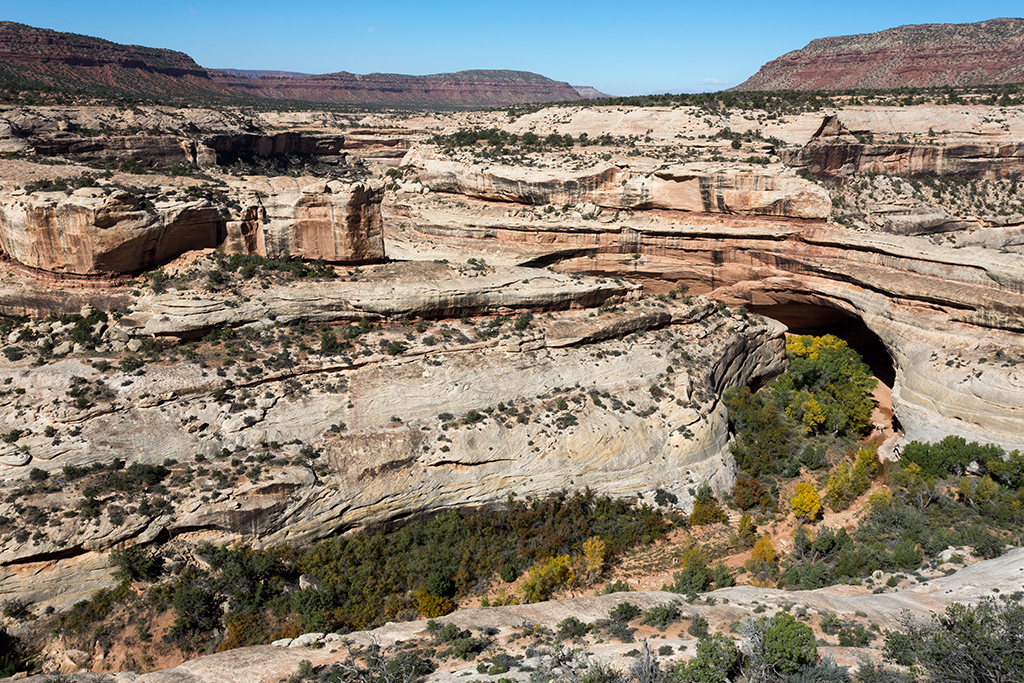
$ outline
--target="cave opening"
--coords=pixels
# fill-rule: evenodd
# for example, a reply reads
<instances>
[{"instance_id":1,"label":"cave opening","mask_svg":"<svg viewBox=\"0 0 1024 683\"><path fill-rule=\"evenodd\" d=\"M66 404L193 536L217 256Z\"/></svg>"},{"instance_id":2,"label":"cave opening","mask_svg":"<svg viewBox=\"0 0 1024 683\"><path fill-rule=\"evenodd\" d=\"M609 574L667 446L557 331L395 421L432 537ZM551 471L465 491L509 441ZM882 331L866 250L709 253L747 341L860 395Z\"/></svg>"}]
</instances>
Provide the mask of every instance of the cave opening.
<instances>
[{"instance_id":1,"label":"cave opening","mask_svg":"<svg viewBox=\"0 0 1024 683\"><path fill-rule=\"evenodd\" d=\"M858 317L842 310L810 303L791 302L782 304L748 307L752 312L777 320L788 326L790 334L815 335L831 334L846 341L849 346L859 353L883 387L876 389L876 399L879 403L879 408L886 419L891 420L892 429L902 431L898 419L891 409L891 391L894 385L896 374L893 360L880 338Z\"/></svg>"},{"instance_id":2,"label":"cave opening","mask_svg":"<svg viewBox=\"0 0 1024 683\"><path fill-rule=\"evenodd\" d=\"M812 304L796 302L792 303L748 307L752 312L777 320L787 326L791 334L820 336L826 334L831 334L846 341L848 345L860 354L877 379L891 389L895 380L895 369L893 361L881 339L865 325L859 317L838 309Z\"/></svg>"}]
</instances>

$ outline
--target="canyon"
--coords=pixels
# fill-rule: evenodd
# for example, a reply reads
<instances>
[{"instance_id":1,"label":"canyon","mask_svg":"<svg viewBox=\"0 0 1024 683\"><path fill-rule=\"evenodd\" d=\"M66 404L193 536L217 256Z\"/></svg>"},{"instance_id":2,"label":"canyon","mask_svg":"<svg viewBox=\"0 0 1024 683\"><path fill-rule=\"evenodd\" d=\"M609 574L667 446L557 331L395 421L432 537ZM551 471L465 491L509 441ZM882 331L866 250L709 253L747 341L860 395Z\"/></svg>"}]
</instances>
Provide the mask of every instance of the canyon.
<instances>
[{"instance_id":1,"label":"canyon","mask_svg":"<svg viewBox=\"0 0 1024 683\"><path fill-rule=\"evenodd\" d=\"M1024 310L1024 208L1016 187L1024 125L1020 109L974 105L858 106L795 113L686 107L554 106L512 116L505 112L266 112L240 108L6 106L0 109L0 309L8 316L0 365L0 516L0 599L25 598L43 626L100 587L112 586L109 551L126 545L208 540L261 547L294 546L379 523L466 505L500 505L510 493L529 498L580 488L641 501L670 492L687 512L701 483L725 493L736 479L723 393L731 387L760 386L785 369L785 334L858 322L881 347L880 364L888 365L898 434L880 444L884 457L895 457L901 443L958 435L1015 450L1024 447L1021 315ZM167 492L139 497L116 491L85 492L92 467L119 473L118 465L167 469ZM278 679L299 662L291 648L281 645L186 665L197 680L221 680L230 657L284 657L266 670ZM457 144L452 133L500 128L517 142ZM53 651L53 671L103 666L103 659ZM571 136L575 144L525 144L526 134ZM180 671L148 674L139 680L193 680ZM615 598L567 609L607 611ZM963 599L978 600L989 585L976 581ZM643 592L650 605L670 598Z\"/></svg>"}]
</instances>

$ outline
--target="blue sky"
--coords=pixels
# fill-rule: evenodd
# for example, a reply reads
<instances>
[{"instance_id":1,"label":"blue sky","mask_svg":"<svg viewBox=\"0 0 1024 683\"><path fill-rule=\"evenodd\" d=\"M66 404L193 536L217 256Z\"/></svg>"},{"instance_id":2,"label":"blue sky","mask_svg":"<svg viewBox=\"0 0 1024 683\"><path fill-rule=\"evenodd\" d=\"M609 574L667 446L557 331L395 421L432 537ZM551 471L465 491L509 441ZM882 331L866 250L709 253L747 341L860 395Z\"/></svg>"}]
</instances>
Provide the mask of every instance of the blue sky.
<instances>
[{"instance_id":1,"label":"blue sky","mask_svg":"<svg viewBox=\"0 0 1024 683\"><path fill-rule=\"evenodd\" d=\"M230 0L92 1L0 0L0 19L128 43L183 51L205 67L285 70L320 74L337 71L424 74L483 68L528 70L577 85L591 85L609 94L620 95L724 89L744 81L764 63L818 37L872 32L904 24L973 22L999 17L1024 16L1021 1L867 0L857 3L756 0L726 3L674 1L572 3L530 0L508 3L469 2L294 0L288 3Z\"/></svg>"}]
</instances>

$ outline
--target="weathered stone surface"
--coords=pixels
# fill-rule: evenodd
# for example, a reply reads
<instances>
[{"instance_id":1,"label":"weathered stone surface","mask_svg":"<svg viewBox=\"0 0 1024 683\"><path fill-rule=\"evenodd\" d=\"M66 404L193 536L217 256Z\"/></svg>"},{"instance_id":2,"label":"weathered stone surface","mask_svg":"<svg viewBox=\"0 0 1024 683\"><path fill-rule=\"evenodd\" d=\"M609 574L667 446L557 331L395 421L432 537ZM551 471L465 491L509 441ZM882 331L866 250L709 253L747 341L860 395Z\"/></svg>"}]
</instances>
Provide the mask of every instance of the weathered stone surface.
<instances>
[{"instance_id":1,"label":"weathered stone surface","mask_svg":"<svg viewBox=\"0 0 1024 683\"><path fill-rule=\"evenodd\" d=\"M379 207L382 187L378 181L346 183L311 179L277 178L244 190L238 210L206 200L167 200L153 205L128 192L109 188L82 188L69 196L62 191L0 196L0 249L21 264L44 271L84 275L136 272L163 264L186 251L215 247L224 242L229 251L274 256L285 254L355 263L379 260L384 256Z\"/></svg>"},{"instance_id":2,"label":"weathered stone surface","mask_svg":"<svg viewBox=\"0 0 1024 683\"><path fill-rule=\"evenodd\" d=\"M496 211L467 217L427 206L408 210L409 229L393 232L396 250L411 258L477 254L511 263L536 263L557 254L561 270L617 275L643 283L652 291L667 291L678 282L729 303L765 310L794 302L839 309L861 319L882 339L898 371L893 403L908 439L929 439L956 432L1011 448L1024 448L1023 394L1017 387L1013 366L992 362L983 367L985 380L976 377L978 360L1002 348L1008 356L1024 353L1019 335L1024 307L1024 268L1018 254L968 247L953 250L922 238L851 230L820 222L737 216L726 219L708 214L667 213L607 221L509 217ZM970 371L963 363L945 362L968 352L973 359Z\"/></svg>"},{"instance_id":3,"label":"weathered stone surface","mask_svg":"<svg viewBox=\"0 0 1024 683\"><path fill-rule=\"evenodd\" d=\"M483 199L539 205L590 202L603 208L636 210L655 209L747 215L774 215L798 218L826 218L831 212L830 196L820 186L798 177L780 165L768 168L710 163L678 164L640 175L608 163L581 172L539 170L513 166L468 166L462 163L432 158L414 149L403 160L403 166L414 170L422 183L433 191L462 194Z\"/></svg>"},{"instance_id":4,"label":"weathered stone surface","mask_svg":"<svg viewBox=\"0 0 1024 683\"><path fill-rule=\"evenodd\" d=\"M454 317L462 313L487 314L527 309L544 310L596 306L606 301L638 294L638 287L621 281L578 279L562 274L525 268L478 269L433 263L394 263L374 268L358 281L333 280L299 283L265 292L258 299L228 295L203 297L169 294L140 300L123 324L139 327L144 334L185 336L221 325L235 326L274 319L284 323L296 320L324 321L388 317Z\"/></svg>"},{"instance_id":5,"label":"weathered stone surface","mask_svg":"<svg viewBox=\"0 0 1024 683\"><path fill-rule=\"evenodd\" d=\"M117 164L130 161L141 167L152 168L164 168L180 164L194 163L196 158L196 142L174 136L160 135L113 135L81 137L70 132L31 138L31 144L37 154L48 156L62 156L80 163Z\"/></svg>"},{"instance_id":6,"label":"weathered stone surface","mask_svg":"<svg viewBox=\"0 0 1024 683\"><path fill-rule=\"evenodd\" d=\"M937 142L894 142L874 144L857 141L845 127L841 128L843 114L826 117L822 130L803 148L779 150L782 161L791 166L805 168L819 176L846 177L864 173L887 174L915 177L926 176L961 176L990 179L1021 175L1024 170L1024 142L960 140Z\"/></svg>"},{"instance_id":7,"label":"weathered stone surface","mask_svg":"<svg viewBox=\"0 0 1024 683\"><path fill-rule=\"evenodd\" d=\"M571 487L623 496L666 488L687 504L692 489L706 480L719 492L731 486L735 469L726 449L728 434L720 396L727 388L765 380L783 369L782 327L776 323L723 315L706 300L688 306L667 307L651 301L592 316L586 309L535 319L532 327L485 341L414 343L403 353L329 357L254 377L234 366L217 376L192 363L147 366L143 375L118 371L105 375L76 359L39 367L6 370L13 392L0 398L1 431L25 430L15 446L30 449L31 466L58 475L62 467L114 460L157 464L192 453L221 459L223 450L299 440L322 451L315 470L301 463L266 465L262 477L239 481L210 501L204 482L175 502L174 509L146 514L128 509L119 524L104 515L97 523L82 516L62 519L32 544L11 540L0 546L0 565L105 549L122 542L206 531L260 545L303 542L346 528L439 508L498 503L512 490L521 495L542 495ZM89 408L76 408L65 395L72 376L109 389L105 398ZM2 484L16 486L28 476L29 464L0 466ZM237 412L226 392L257 392L260 398ZM490 409L502 403L526 412L524 422ZM62 438L54 440L41 433L40 424L53 425ZM469 411L480 411L478 419L459 422ZM676 357L678 347L689 349L689 360ZM557 395L573 400L558 408ZM4 444L3 454L14 451L15 444ZM606 398L592 401L593 391Z\"/></svg>"},{"instance_id":8,"label":"weathered stone surface","mask_svg":"<svg viewBox=\"0 0 1024 683\"><path fill-rule=\"evenodd\" d=\"M30 145L21 135L19 130L6 119L0 119L0 152L25 152L31 149Z\"/></svg>"},{"instance_id":9,"label":"weathered stone surface","mask_svg":"<svg viewBox=\"0 0 1024 683\"><path fill-rule=\"evenodd\" d=\"M273 178L260 182L247 183L240 191L242 208L226 221L226 250L275 257L287 254L304 258L346 263L364 263L382 260L385 255L380 211L383 183L373 180L348 183L311 178Z\"/></svg>"}]
</instances>

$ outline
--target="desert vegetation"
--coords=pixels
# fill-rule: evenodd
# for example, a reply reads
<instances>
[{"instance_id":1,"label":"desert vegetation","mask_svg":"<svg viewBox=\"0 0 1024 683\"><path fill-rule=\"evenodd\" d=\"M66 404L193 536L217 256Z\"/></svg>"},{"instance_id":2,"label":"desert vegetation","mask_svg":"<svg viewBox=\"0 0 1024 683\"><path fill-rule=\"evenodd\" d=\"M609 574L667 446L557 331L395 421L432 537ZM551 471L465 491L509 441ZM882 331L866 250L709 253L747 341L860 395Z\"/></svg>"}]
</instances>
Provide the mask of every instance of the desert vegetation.
<instances>
[{"instance_id":1,"label":"desert vegetation","mask_svg":"<svg viewBox=\"0 0 1024 683\"><path fill-rule=\"evenodd\" d=\"M1016 234L1024 220L1018 177L978 171L910 176L786 168L825 114L850 114L836 144L908 155L957 143L960 131L903 131L898 109L924 104L939 120L968 104L991 108L947 126L1005 138L1023 94L1019 86L827 92L721 92L520 105L482 112L400 112L210 96L206 111L185 111L119 91L68 92L12 79L0 86L0 99L46 134L15 133L35 143L50 135L96 145L111 137L166 138L204 150L206 161L152 164L128 155L101 161L29 151L4 152L0 163L33 171L10 179L11 202L116 204L133 219L158 223L177 211L202 210L216 234L206 250L113 276L89 274L80 283L105 287L102 309L41 287L34 317L0 318L0 349L8 365L0 396L10 418L0 435L4 467L21 468L3 492L0 537L12 565L75 559L112 539L108 587L61 611L15 597L3 604L0 675L38 666L14 632L55 629L69 650L106 655L81 666L153 671L208 652L279 641L308 650L292 681L411 682L437 671L477 681L917 681L1019 678L1020 592L1007 589L982 602L890 628L874 613L821 609L760 595L742 604L731 589L838 590L868 597L919 587L1022 542L1024 459L1018 452L954 435L934 443L909 442L895 458L877 458L872 421L874 379L863 361L836 335L788 337L785 373L764 318L695 295L699 290L734 301L759 282L773 282L770 301L834 296L807 284L815 277L877 299L875 318L914 328L904 309L943 315L999 342L936 341L930 369L997 385L1024 357L1013 344ZM342 210L323 199L351 179L373 190L373 200L345 219L380 229L388 249L365 261L303 260L279 248L270 232L293 219L304 224L303 244L352 236L316 232L324 214ZM535 488L560 495L525 495L513 477L528 459L574 463L606 447L639 463L610 498L585 488L576 474ZM398 284L400 265L419 273L417 297L443 299L429 311L381 313L342 301L311 313L293 294L343 285L358 293ZM166 457L150 442L130 457L91 426L134 409L189 445ZM580 614L497 628L472 615L572 598ZM211 152L228 137L247 135L267 143L280 131L328 153ZM660 183L699 186L706 212L680 209L655 191ZM569 359L579 366L513 392L503 380ZM431 162L460 177L492 172L472 196L446 190ZM639 183L636 201L585 176L597 167ZM424 509L435 488L472 490L480 508L444 496L443 511ZM771 184L779 202L734 210L734 196ZM365 637L363 629L413 629L413 619L426 624L387 647ZM346 485L330 506L372 508L373 524L315 507ZM530 280L544 280L537 301L510 303L501 296ZM863 129L870 105L896 112L889 132ZM514 266L524 273L481 294L466 287ZM962 260L966 276L951 283L949 307L934 283ZM29 109L35 103L107 105L82 114ZM470 292L454 304L430 288L444 277ZM829 278L847 256L881 272ZM864 655L857 667L840 666L826 655L836 647ZM241 225L264 246L229 244L223 234ZM44 404L33 396L51 370L61 386ZM431 494L408 502L395 493L405 479ZM756 381L728 377L746 362L764 366ZM629 655L610 665L594 652L611 643ZM420 394L445 391L453 402L412 406ZM600 614L583 614L594 595L613 604ZM694 462L713 451L724 459L707 470ZM575 287L594 287L586 299L560 298ZM276 193L301 198L271 213ZM843 252L844 241L872 240L871 247ZM388 396L385 374L409 388ZM266 542L262 526L273 514L275 540ZM723 339L739 357L716 354ZM365 484L370 503L349 493ZM201 322L181 326L185 309ZM336 649L330 665L316 656Z\"/></svg>"}]
</instances>

